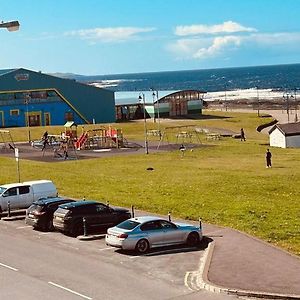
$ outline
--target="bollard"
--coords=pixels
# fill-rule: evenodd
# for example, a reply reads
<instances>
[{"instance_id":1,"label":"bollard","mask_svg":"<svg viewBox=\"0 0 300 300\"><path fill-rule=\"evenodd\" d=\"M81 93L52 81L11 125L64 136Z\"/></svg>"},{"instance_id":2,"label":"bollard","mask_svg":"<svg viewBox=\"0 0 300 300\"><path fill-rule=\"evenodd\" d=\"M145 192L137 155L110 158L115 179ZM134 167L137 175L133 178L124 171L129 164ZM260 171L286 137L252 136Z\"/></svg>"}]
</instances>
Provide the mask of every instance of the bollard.
<instances>
[{"instance_id":1,"label":"bollard","mask_svg":"<svg viewBox=\"0 0 300 300\"><path fill-rule=\"evenodd\" d=\"M134 218L134 206L132 204L131 209L132 214L131 212L132 215L132 218Z\"/></svg>"},{"instance_id":2,"label":"bollard","mask_svg":"<svg viewBox=\"0 0 300 300\"><path fill-rule=\"evenodd\" d=\"M171 212L168 212L168 220L171 221Z\"/></svg>"},{"instance_id":3,"label":"bollard","mask_svg":"<svg viewBox=\"0 0 300 300\"><path fill-rule=\"evenodd\" d=\"M106 205L109 206L109 201L106 201Z\"/></svg>"},{"instance_id":4,"label":"bollard","mask_svg":"<svg viewBox=\"0 0 300 300\"><path fill-rule=\"evenodd\" d=\"M11 212L10 201L8 201L7 204L8 215L6 216L11 217Z\"/></svg>"},{"instance_id":5,"label":"bollard","mask_svg":"<svg viewBox=\"0 0 300 300\"><path fill-rule=\"evenodd\" d=\"M202 221L200 217L199 218L199 227L201 231L202 229Z\"/></svg>"},{"instance_id":6,"label":"bollard","mask_svg":"<svg viewBox=\"0 0 300 300\"><path fill-rule=\"evenodd\" d=\"M87 233L87 224L86 219L87 218L83 217L83 224L84 236L85 236L89 235Z\"/></svg>"}]
</instances>

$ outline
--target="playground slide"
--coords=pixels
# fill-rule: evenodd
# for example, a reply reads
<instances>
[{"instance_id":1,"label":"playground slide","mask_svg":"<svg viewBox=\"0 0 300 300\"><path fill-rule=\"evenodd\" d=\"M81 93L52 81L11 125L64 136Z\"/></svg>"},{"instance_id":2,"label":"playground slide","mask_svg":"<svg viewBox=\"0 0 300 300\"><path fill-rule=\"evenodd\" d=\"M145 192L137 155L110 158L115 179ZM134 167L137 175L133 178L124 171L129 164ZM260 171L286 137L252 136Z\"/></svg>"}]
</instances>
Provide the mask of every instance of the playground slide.
<instances>
[{"instance_id":1,"label":"playground slide","mask_svg":"<svg viewBox=\"0 0 300 300\"><path fill-rule=\"evenodd\" d=\"M76 149L78 149L78 150L82 148L82 147L85 143L87 140L88 136L87 132L83 133L82 133L78 140L76 142Z\"/></svg>"}]
</instances>

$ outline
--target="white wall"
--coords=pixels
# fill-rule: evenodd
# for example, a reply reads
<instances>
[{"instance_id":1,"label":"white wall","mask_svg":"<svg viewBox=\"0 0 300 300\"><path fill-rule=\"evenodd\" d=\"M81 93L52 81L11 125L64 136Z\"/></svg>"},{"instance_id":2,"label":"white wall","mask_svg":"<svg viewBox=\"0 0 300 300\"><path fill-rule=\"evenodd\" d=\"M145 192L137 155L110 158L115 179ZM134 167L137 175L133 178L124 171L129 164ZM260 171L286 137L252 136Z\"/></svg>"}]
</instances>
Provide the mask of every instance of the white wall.
<instances>
[{"instance_id":1,"label":"white wall","mask_svg":"<svg viewBox=\"0 0 300 300\"><path fill-rule=\"evenodd\" d=\"M277 147L286 148L286 141L285 137L278 128L275 128L269 136L270 140L270 146Z\"/></svg>"}]
</instances>

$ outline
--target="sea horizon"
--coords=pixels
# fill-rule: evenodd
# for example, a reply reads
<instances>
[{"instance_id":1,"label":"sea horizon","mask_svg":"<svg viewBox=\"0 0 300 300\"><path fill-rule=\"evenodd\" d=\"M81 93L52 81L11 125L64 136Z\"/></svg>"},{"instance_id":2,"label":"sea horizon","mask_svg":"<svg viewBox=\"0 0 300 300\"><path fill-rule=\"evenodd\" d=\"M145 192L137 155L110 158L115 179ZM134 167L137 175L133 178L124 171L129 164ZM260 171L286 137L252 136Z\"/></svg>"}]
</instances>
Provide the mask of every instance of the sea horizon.
<instances>
[{"instance_id":1,"label":"sea horizon","mask_svg":"<svg viewBox=\"0 0 300 300\"><path fill-rule=\"evenodd\" d=\"M176 90L201 90L207 92L229 91L251 89L271 89L277 91L291 91L300 89L300 63L295 64L287 64L263 66L238 67L232 68L225 68L177 71L151 72L142 73L120 74L92 76L82 76L73 79L99 87L108 89L116 92L129 91L140 91L157 90L161 91Z\"/></svg>"}]
</instances>

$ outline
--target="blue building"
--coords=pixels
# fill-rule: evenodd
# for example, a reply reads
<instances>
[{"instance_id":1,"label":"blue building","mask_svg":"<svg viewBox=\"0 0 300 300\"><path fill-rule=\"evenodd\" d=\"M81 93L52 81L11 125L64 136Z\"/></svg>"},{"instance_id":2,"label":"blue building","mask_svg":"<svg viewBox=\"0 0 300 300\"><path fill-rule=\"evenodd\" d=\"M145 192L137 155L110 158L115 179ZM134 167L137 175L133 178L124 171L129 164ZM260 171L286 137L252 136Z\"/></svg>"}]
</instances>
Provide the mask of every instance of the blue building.
<instances>
[{"instance_id":1,"label":"blue building","mask_svg":"<svg viewBox=\"0 0 300 300\"><path fill-rule=\"evenodd\" d=\"M115 122L115 105L114 92L85 84L69 79L65 79L21 68L17 69L12 69L0 70L0 127L14 127L35 126L62 125L69 121L73 121L78 124L101 123L108 123Z\"/></svg>"}]
</instances>

